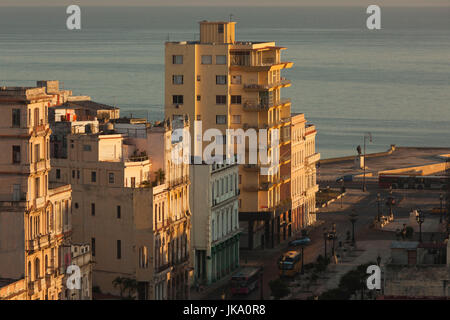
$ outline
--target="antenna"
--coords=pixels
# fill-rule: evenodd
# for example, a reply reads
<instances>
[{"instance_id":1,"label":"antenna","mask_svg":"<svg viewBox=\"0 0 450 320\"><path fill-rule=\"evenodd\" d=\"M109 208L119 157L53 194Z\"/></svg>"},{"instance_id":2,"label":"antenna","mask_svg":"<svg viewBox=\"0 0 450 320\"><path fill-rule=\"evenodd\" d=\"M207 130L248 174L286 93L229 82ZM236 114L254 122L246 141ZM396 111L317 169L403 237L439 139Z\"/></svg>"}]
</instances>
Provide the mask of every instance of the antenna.
<instances>
[{"instance_id":1,"label":"antenna","mask_svg":"<svg viewBox=\"0 0 450 320\"><path fill-rule=\"evenodd\" d=\"M229 17L229 22L232 22L232 19L234 15L232 14L230 14Z\"/></svg>"}]
</instances>

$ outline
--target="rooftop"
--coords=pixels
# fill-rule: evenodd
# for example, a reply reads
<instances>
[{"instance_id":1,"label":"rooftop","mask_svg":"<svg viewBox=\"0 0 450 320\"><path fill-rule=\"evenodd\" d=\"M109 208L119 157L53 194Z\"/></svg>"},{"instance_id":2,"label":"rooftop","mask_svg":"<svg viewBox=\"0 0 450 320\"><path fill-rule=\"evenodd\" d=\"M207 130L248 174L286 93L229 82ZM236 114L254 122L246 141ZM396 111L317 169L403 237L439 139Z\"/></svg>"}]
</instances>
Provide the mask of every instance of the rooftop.
<instances>
[{"instance_id":1,"label":"rooftop","mask_svg":"<svg viewBox=\"0 0 450 320\"><path fill-rule=\"evenodd\" d=\"M102 110L118 110L119 108L112 106L104 104L89 100L83 100L81 101L73 101L67 102L63 105L55 107L55 109L64 109L68 108L79 109Z\"/></svg>"}]
</instances>

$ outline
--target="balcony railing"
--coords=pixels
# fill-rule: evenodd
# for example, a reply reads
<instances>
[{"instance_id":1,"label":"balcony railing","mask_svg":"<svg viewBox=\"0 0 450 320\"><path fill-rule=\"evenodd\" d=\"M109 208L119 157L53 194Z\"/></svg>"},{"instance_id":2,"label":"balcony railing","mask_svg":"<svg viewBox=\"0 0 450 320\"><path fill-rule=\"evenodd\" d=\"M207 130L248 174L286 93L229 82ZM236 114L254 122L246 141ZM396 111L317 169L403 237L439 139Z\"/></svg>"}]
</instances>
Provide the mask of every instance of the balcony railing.
<instances>
[{"instance_id":1,"label":"balcony railing","mask_svg":"<svg viewBox=\"0 0 450 320\"><path fill-rule=\"evenodd\" d=\"M306 164L309 165L314 163L320 160L320 153L315 153L307 157L306 158Z\"/></svg>"},{"instance_id":2,"label":"balcony railing","mask_svg":"<svg viewBox=\"0 0 450 320\"><path fill-rule=\"evenodd\" d=\"M272 107L277 106L283 105L292 101L288 98L284 98L277 101L264 103L259 102L256 100L248 100L244 102L243 106L243 110L245 111L252 112L265 111Z\"/></svg>"},{"instance_id":3,"label":"balcony railing","mask_svg":"<svg viewBox=\"0 0 450 320\"><path fill-rule=\"evenodd\" d=\"M126 158L126 162L140 162L148 160L150 158L146 155L144 156L132 156L127 159Z\"/></svg>"},{"instance_id":4,"label":"balcony railing","mask_svg":"<svg viewBox=\"0 0 450 320\"><path fill-rule=\"evenodd\" d=\"M291 84L291 81L286 79L281 79L281 80L276 82L264 84L244 84L244 89L247 90L268 90L275 87L288 86Z\"/></svg>"}]
</instances>

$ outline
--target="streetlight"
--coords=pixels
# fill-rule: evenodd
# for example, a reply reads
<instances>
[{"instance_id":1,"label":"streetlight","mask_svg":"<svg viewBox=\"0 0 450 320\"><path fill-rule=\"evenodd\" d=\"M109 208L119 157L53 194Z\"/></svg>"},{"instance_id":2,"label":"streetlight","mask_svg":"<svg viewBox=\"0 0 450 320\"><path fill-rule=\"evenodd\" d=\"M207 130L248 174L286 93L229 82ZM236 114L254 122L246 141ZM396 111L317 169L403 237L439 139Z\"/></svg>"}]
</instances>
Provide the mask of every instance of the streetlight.
<instances>
[{"instance_id":1,"label":"streetlight","mask_svg":"<svg viewBox=\"0 0 450 320\"><path fill-rule=\"evenodd\" d=\"M392 195L392 187L390 187L389 196L387 200L387 204L389 207L390 217L393 221L393 215L392 206L394 205L395 201L394 197Z\"/></svg>"},{"instance_id":2,"label":"streetlight","mask_svg":"<svg viewBox=\"0 0 450 320\"><path fill-rule=\"evenodd\" d=\"M440 223L442 223L443 213L443 195L441 192L440 197Z\"/></svg>"},{"instance_id":3,"label":"streetlight","mask_svg":"<svg viewBox=\"0 0 450 320\"><path fill-rule=\"evenodd\" d=\"M327 247L328 231L327 233L326 228L324 228L324 234L323 232L324 242L324 250L325 260L327 257Z\"/></svg>"},{"instance_id":4,"label":"streetlight","mask_svg":"<svg viewBox=\"0 0 450 320\"><path fill-rule=\"evenodd\" d=\"M364 170L363 177L363 186L362 191L366 191L366 155L366 139L369 139L370 142L372 142L372 136L370 132L366 132L364 136L364 153L363 170Z\"/></svg>"},{"instance_id":5,"label":"streetlight","mask_svg":"<svg viewBox=\"0 0 450 320\"><path fill-rule=\"evenodd\" d=\"M352 224L352 245L355 246L355 229L354 227L357 220L358 214L357 215L354 209L351 214L349 216L350 221Z\"/></svg>"},{"instance_id":6,"label":"streetlight","mask_svg":"<svg viewBox=\"0 0 450 320\"><path fill-rule=\"evenodd\" d=\"M332 256L334 261L336 261L335 252L335 240L337 239L336 228L336 224L334 223L333 222L332 229L329 233L328 231L328 239L333 241L332 244Z\"/></svg>"},{"instance_id":7,"label":"streetlight","mask_svg":"<svg viewBox=\"0 0 450 320\"><path fill-rule=\"evenodd\" d=\"M377 197L378 211L377 219L379 223L381 220L381 197L380 193L377 193Z\"/></svg>"},{"instance_id":8,"label":"streetlight","mask_svg":"<svg viewBox=\"0 0 450 320\"><path fill-rule=\"evenodd\" d=\"M421 227L424 221L425 217L425 216L422 210L419 209L418 211L418 215L416 217L417 223L419 224L420 232L420 242L422 242L422 227Z\"/></svg>"}]
</instances>

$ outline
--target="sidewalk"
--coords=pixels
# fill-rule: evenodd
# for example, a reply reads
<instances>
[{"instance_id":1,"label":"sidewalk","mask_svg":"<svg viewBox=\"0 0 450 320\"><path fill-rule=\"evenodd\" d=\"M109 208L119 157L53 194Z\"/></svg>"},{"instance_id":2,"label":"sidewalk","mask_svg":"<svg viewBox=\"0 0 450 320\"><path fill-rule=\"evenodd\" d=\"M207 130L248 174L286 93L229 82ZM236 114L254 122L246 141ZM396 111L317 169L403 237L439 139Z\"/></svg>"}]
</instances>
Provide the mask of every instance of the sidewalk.
<instances>
[{"instance_id":1,"label":"sidewalk","mask_svg":"<svg viewBox=\"0 0 450 320\"><path fill-rule=\"evenodd\" d=\"M343 258L336 264L330 264L327 270L319 279L318 283L310 287L305 290L302 279L299 280L300 286L298 291L293 293L289 299L306 299L311 296L318 296L322 293L331 289L337 288L343 275L360 265L370 262L376 262L378 255L382 258L382 264L390 258L390 248L391 240L371 240L369 241L362 241L357 243L357 249L347 256Z\"/></svg>"}]
</instances>

